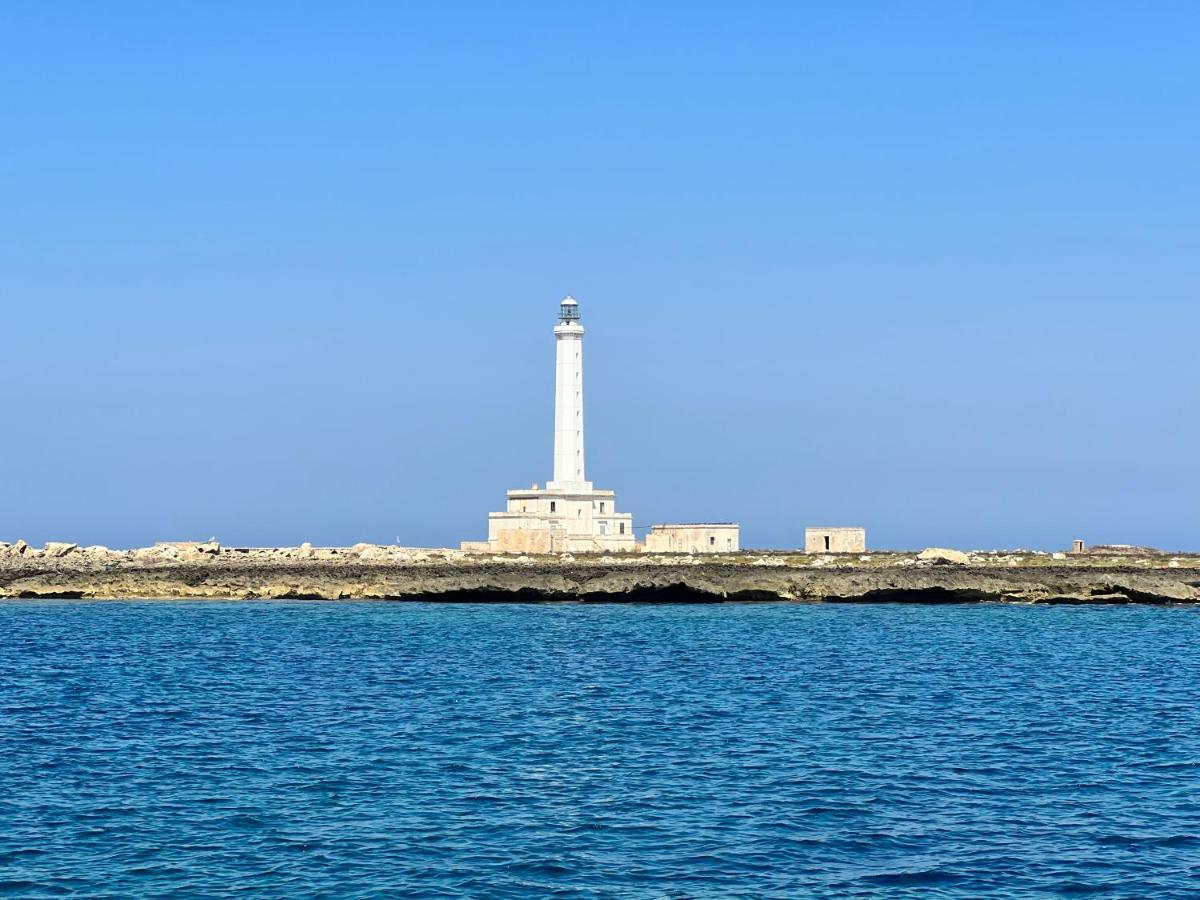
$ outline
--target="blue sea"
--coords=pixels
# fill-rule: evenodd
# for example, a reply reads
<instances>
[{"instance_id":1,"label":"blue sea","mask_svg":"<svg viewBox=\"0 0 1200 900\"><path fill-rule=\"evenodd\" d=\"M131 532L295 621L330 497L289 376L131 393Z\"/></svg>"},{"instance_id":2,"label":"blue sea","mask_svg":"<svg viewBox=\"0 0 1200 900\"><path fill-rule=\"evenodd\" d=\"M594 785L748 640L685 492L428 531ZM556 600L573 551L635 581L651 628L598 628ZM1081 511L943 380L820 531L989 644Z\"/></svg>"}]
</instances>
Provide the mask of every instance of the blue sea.
<instances>
[{"instance_id":1,"label":"blue sea","mask_svg":"<svg viewBox=\"0 0 1200 900\"><path fill-rule=\"evenodd\" d=\"M1125 897L1200 897L1200 608L972 605L660 605L0 601L0 893L7 896L502 897L1025 897L1092 894Z\"/></svg>"}]
</instances>

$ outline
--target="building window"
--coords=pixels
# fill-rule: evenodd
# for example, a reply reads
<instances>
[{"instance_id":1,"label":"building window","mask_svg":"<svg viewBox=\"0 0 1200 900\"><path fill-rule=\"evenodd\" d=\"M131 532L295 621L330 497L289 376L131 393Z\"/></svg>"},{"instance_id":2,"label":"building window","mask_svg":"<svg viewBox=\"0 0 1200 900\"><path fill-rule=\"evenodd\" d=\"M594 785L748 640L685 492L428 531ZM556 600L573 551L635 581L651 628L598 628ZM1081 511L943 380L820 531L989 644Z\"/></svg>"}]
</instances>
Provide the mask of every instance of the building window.
<instances>
[{"instance_id":1,"label":"building window","mask_svg":"<svg viewBox=\"0 0 1200 900\"><path fill-rule=\"evenodd\" d=\"M621 522L619 526L619 531L621 535L625 534L625 523Z\"/></svg>"},{"instance_id":2,"label":"building window","mask_svg":"<svg viewBox=\"0 0 1200 900\"><path fill-rule=\"evenodd\" d=\"M823 537L824 543L824 547L825 551L829 551L830 549L831 540L830 536L826 535Z\"/></svg>"},{"instance_id":3,"label":"building window","mask_svg":"<svg viewBox=\"0 0 1200 900\"><path fill-rule=\"evenodd\" d=\"M554 501L550 501L550 512L552 513L556 512L556 502Z\"/></svg>"},{"instance_id":4,"label":"building window","mask_svg":"<svg viewBox=\"0 0 1200 900\"><path fill-rule=\"evenodd\" d=\"M709 542L710 546L714 546L716 541L715 537L714 536L710 536L709 538Z\"/></svg>"},{"instance_id":5,"label":"building window","mask_svg":"<svg viewBox=\"0 0 1200 900\"><path fill-rule=\"evenodd\" d=\"M607 523L601 522L599 525L599 533L602 537L607 535Z\"/></svg>"},{"instance_id":6,"label":"building window","mask_svg":"<svg viewBox=\"0 0 1200 900\"><path fill-rule=\"evenodd\" d=\"M601 513L605 513L605 502L601 501L599 505L599 509Z\"/></svg>"}]
</instances>

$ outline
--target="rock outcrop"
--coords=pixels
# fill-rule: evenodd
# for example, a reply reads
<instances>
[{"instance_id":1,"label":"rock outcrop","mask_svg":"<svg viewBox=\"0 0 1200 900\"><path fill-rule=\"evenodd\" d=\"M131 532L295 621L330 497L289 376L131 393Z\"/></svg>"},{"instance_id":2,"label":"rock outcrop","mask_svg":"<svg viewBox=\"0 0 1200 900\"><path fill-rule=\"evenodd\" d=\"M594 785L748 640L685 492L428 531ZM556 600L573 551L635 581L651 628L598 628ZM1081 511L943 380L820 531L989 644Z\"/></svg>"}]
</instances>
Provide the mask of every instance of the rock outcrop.
<instances>
[{"instance_id":1,"label":"rock outcrop","mask_svg":"<svg viewBox=\"0 0 1200 900\"><path fill-rule=\"evenodd\" d=\"M928 548L918 553L917 560L937 565L967 565L971 562L969 554L957 550L942 548Z\"/></svg>"},{"instance_id":2,"label":"rock outcrop","mask_svg":"<svg viewBox=\"0 0 1200 900\"><path fill-rule=\"evenodd\" d=\"M389 599L467 601L502 600L641 601L766 601L1108 603L1200 603L1200 557L1186 556L1158 559L1107 557L1054 560L1047 554L968 554L936 548L914 555L876 552L869 556L750 553L733 556L663 555L496 556L362 544L352 548L197 549L165 545L129 551L92 547L64 552L8 549L0 558L0 597Z\"/></svg>"}]
</instances>

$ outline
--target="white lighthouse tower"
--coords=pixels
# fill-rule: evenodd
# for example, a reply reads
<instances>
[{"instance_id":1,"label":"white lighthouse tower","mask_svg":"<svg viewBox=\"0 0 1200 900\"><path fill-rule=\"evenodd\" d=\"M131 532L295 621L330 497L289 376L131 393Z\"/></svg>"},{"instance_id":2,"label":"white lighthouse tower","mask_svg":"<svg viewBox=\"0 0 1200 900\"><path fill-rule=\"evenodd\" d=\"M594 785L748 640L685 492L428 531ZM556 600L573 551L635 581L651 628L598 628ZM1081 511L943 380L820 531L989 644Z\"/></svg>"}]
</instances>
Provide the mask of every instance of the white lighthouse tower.
<instances>
[{"instance_id":1,"label":"white lighthouse tower","mask_svg":"<svg viewBox=\"0 0 1200 900\"><path fill-rule=\"evenodd\" d=\"M579 303L568 295L560 304L559 322L554 329L556 343L554 478L546 487L555 490L590 490L591 486L585 479L584 433L583 428L583 372L582 353L585 330L580 321Z\"/></svg>"},{"instance_id":2,"label":"white lighthouse tower","mask_svg":"<svg viewBox=\"0 0 1200 900\"><path fill-rule=\"evenodd\" d=\"M583 339L586 329L581 325L579 303L569 295L560 303L558 324L554 328L556 355L553 479L542 489L537 487L507 491L507 511L490 513L487 542L463 542L463 549L531 553L636 550L631 514L616 513L615 492L595 489L585 474L583 378Z\"/></svg>"}]
</instances>

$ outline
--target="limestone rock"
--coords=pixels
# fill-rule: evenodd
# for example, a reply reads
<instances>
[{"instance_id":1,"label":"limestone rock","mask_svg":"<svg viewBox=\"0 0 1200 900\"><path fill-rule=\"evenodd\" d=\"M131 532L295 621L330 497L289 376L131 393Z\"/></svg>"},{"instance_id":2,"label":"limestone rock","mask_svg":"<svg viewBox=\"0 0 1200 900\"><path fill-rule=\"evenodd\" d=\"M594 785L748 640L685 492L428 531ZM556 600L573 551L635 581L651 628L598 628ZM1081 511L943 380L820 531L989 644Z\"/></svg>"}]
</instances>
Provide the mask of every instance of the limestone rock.
<instances>
[{"instance_id":1,"label":"limestone rock","mask_svg":"<svg viewBox=\"0 0 1200 900\"><path fill-rule=\"evenodd\" d=\"M382 546L363 543L355 544L352 549L362 561L385 561L391 558L390 548Z\"/></svg>"},{"instance_id":2,"label":"limestone rock","mask_svg":"<svg viewBox=\"0 0 1200 900\"><path fill-rule=\"evenodd\" d=\"M50 558L56 558L65 556L78 548L78 544L63 542L46 542L43 552L44 556Z\"/></svg>"},{"instance_id":3,"label":"limestone rock","mask_svg":"<svg viewBox=\"0 0 1200 900\"><path fill-rule=\"evenodd\" d=\"M858 598L869 601L911 590L913 600L944 597L948 590L963 598L1032 603L1180 602L1200 604L1200 585L1195 584L1200 558L1148 558L1142 566L1065 562L1049 566L1022 550L1023 566L1009 553L977 555L981 566L942 564L899 554L874 553L874 565L842 556L753 555L733 565L701 556L624 558L580 554L574 563L529 554L497 557L462 555L456 565L445 565L445 552L363 544L363 551L384 556L392 563L362 564L360 554L347 548L315 548L312 558L297 562L295 549L239 549L192 560L192 548L180 545L132 551L105 551L101 548L79 549L62 558L42 559L43 551L26 547L25 554L0 553L0 597L78 595L90 598L120 597L323 598L436 597L478 590L494 600L496 591L531 591L552 600L574 595L622 597L665 589L660 599L673 600L680 590L692 591L697 599L790 599L804 601Z\"/></svg>"},{"instance_id":4,"label":"limestone rock","mask_svg":"<svg viewBox=\"0 0 1200 900\"><path fill-rule=\"evenodd\" d=\"M150 548L139 548L131 551L131 557L136 560L141 561L174 560L179 559L179 551L174 547L162 545L158 545Z\"/></svg>"},{"instance_id":5,"label":"limestone rock","mask_svg":"<svg viewBox=\"0 0 1200 900\"><path fill-rule=\"evenodd\" d=\"M220 552L220 544L214 540L202 542L182 542L170 544L159 544L159 548L174 550L178 558L189 561L198 561L210 556L217 556Z\"/></svg>"},{"instance_id":6,"label":"limestone rock","mask_svg":"<svg viewBox=\"0 0 1200 900\"><path fill-rule=\"evenodd\" d=\"M919 553L917 557L918 561L926 561L935 565L968 565L970 561L968 554L955 550L943 548L927 548Z\"/></svg>"},{"instance_id":7,"label":"limestone rock","mask_svg":"<svg viewBox=\"0 0 1200 900\"><path fill-rule=\"evenodd\" d=\"M8 548L8 554L12 556L21 556L26 554L29 549L27 542L21 539Z\"/></svg>"}]
</instances>

